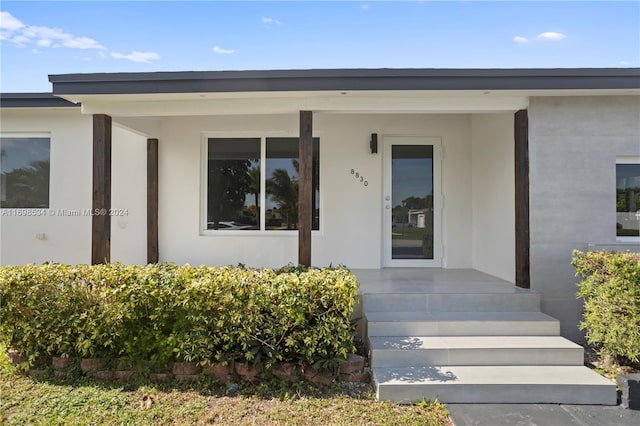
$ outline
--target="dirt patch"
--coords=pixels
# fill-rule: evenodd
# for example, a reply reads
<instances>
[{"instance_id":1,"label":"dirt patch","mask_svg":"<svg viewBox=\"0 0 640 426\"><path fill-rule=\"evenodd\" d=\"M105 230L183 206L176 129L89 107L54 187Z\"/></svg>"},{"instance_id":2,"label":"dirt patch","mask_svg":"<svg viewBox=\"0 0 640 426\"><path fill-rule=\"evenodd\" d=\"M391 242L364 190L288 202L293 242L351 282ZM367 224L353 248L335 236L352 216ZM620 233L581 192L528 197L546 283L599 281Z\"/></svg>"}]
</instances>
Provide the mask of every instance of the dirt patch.
<instances>
[{"instance_id":1,"label":"dirt patch","mask_svg":"<svg viewBox=\"0 0 640 426\"><path fill-rule=\"evenodd\" d=\"M609 356L603 356L598 352L596 348L590 345L585 345L585 365L613 381L615 381L616 376L629 374L640 373L640 364L624 359L620 359Z\"/></svg>"}]
</instances>

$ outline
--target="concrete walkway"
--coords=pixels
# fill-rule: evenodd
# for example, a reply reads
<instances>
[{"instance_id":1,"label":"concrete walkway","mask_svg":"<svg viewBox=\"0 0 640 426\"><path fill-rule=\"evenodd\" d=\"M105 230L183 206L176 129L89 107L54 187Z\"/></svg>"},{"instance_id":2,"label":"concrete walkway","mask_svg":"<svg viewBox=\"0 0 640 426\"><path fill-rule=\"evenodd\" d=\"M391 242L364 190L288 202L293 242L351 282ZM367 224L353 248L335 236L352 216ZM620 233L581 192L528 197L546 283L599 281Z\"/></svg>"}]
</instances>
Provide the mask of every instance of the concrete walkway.
<instances>
[{"instance_id":1,"label":"concrete walkway","mask_svg":"<svg viewBox=\"0 0 640 426\"><path fill-rule=\"evenodd\" d=\"M625 409L621 406L567 405L539 404L446 404L454 426L575 426L640 426L640 411Z\"/></svg>"}]
</instances>

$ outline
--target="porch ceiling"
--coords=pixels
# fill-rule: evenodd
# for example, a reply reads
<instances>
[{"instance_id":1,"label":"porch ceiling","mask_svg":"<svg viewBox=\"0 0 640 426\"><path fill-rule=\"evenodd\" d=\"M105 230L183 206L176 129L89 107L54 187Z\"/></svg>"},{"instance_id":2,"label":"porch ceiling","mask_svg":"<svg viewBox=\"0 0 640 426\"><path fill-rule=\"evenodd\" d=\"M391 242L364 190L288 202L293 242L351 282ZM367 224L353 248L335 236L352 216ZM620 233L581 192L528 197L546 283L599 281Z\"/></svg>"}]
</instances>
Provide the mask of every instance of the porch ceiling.
<instances>
[{"instance_id":1,"label":"porch ceiling","mask_svg":"<svg viewBox=\"0 0 640 426\"><path fill-rule=\"evenodd\" d=\"M640 95L640 89L606 89L588 90L459 90L391 91L328 91L284 92L187 93L57 95L62 98L82 105L82 114L107 114L117 117L151 117L174 116L224 115L295 114L302 110L309 110L319 113L472 113L511 112L528 108L529 98L533 96L575 96Z\"/></svg>"},{"instance_id":2,"label":"porch ceiling","mask_svg":"<svg viewBox=\"0 0 640 426\"><path fill-rule=\"evenodd\" d=\"M222 115L284 114L296 113L301 110L310 110L316 113L462 113L514 111L528 107L528 97L524 94L486 91L385 91L345 92L264 92L242 93L207 93L96 95L61 95L65 99L81 103L83 114L108 114L114 116L177 116Z\"/></svg>"}]
</instances>

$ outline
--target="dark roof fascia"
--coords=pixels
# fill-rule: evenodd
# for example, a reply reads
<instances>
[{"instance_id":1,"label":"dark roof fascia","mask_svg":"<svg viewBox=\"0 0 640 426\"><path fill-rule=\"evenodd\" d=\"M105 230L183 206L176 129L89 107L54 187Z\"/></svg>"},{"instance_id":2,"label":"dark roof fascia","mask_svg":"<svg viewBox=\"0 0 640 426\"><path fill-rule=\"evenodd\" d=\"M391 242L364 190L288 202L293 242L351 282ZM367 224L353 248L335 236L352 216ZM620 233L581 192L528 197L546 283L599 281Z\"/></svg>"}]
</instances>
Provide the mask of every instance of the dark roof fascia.
<instances>
[{"instance_id":1,"label":"dark roof fascia","mask_svg":"<svg viewBox=\"0 0 640 426\"><path fill-rule=\"evenodd\" d=\"M79 107L80 105L55 96L51 93L0 93L0 108L47 108L70 107Z\"/></svg>"},{"instance_id":2,"label":"dark roof fascia","mask_svg":"<svg viewBox=\"0 0 640 426\"><path fill-rule=\"evenodd\" d=\"M53 92L60 95L87 94L141 94L164 93L243 92L314 91L409 90L529 90L640 89L640 68L564 68L560 69L337 69L305 70L159 72L149 73L109 73L49 75L49 81L53 83Z\"/></svg>"}]
</instances>

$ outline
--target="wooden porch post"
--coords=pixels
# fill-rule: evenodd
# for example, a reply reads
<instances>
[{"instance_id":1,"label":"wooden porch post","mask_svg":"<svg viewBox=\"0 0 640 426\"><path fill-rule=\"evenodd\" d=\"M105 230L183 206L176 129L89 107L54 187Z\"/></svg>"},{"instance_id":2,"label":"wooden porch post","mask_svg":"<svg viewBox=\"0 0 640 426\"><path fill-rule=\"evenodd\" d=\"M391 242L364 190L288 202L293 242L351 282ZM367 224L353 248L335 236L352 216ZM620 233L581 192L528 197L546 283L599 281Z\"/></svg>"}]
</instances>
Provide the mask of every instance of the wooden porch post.
<instances>
[{"instance_id":1,"label":"wooden porch post","mask_svg":"<svg viewBox=\"0 0 640 426\"><path fill-rule=\"evenodd\" d=\"M110 263L110 239L111 223L109 211L111 207L111 163L112 141L112 120L110 116L96 113L93 117L93 176L92 199L92 241L91 264Z\"/></svg>"},{"instance_id":2,"label":"wooden porch post","mask_svg":"<svg viewBox=\"0 0 640 426\"><path fill-rule=\"evenodd\" d=\"M530 239L529 216L529 165L528 132L528 114L527 110L521 110L516 113L514 118L515 144L515 248L515 275L516 286L523 288L530 288Z\"/></svg>"},{"instance_id":3,"label":"wooden porch post","mask_svg":"<svg viewBox=\"0 0 640 426\"><path fill-rule=\"evenodd\" d=\"M300 111L299 163L298 228L299 239L298 244L298 263L307 267L311 266L312 211L312 201L313 197L312 180L313 149L312 132L312 111Z\"/></svg>"},{"instance_id":4,"label":"wooden porch post","mask_svg":"<svg viewBox=\"0 0 640 426\"><path fill-rule=\"evenodd\" d=\"M157 263L159 259L158 234L158 179L159 175L158 168L158 139L147 139L147 263Z\"/></svg>"}]
</instances>

